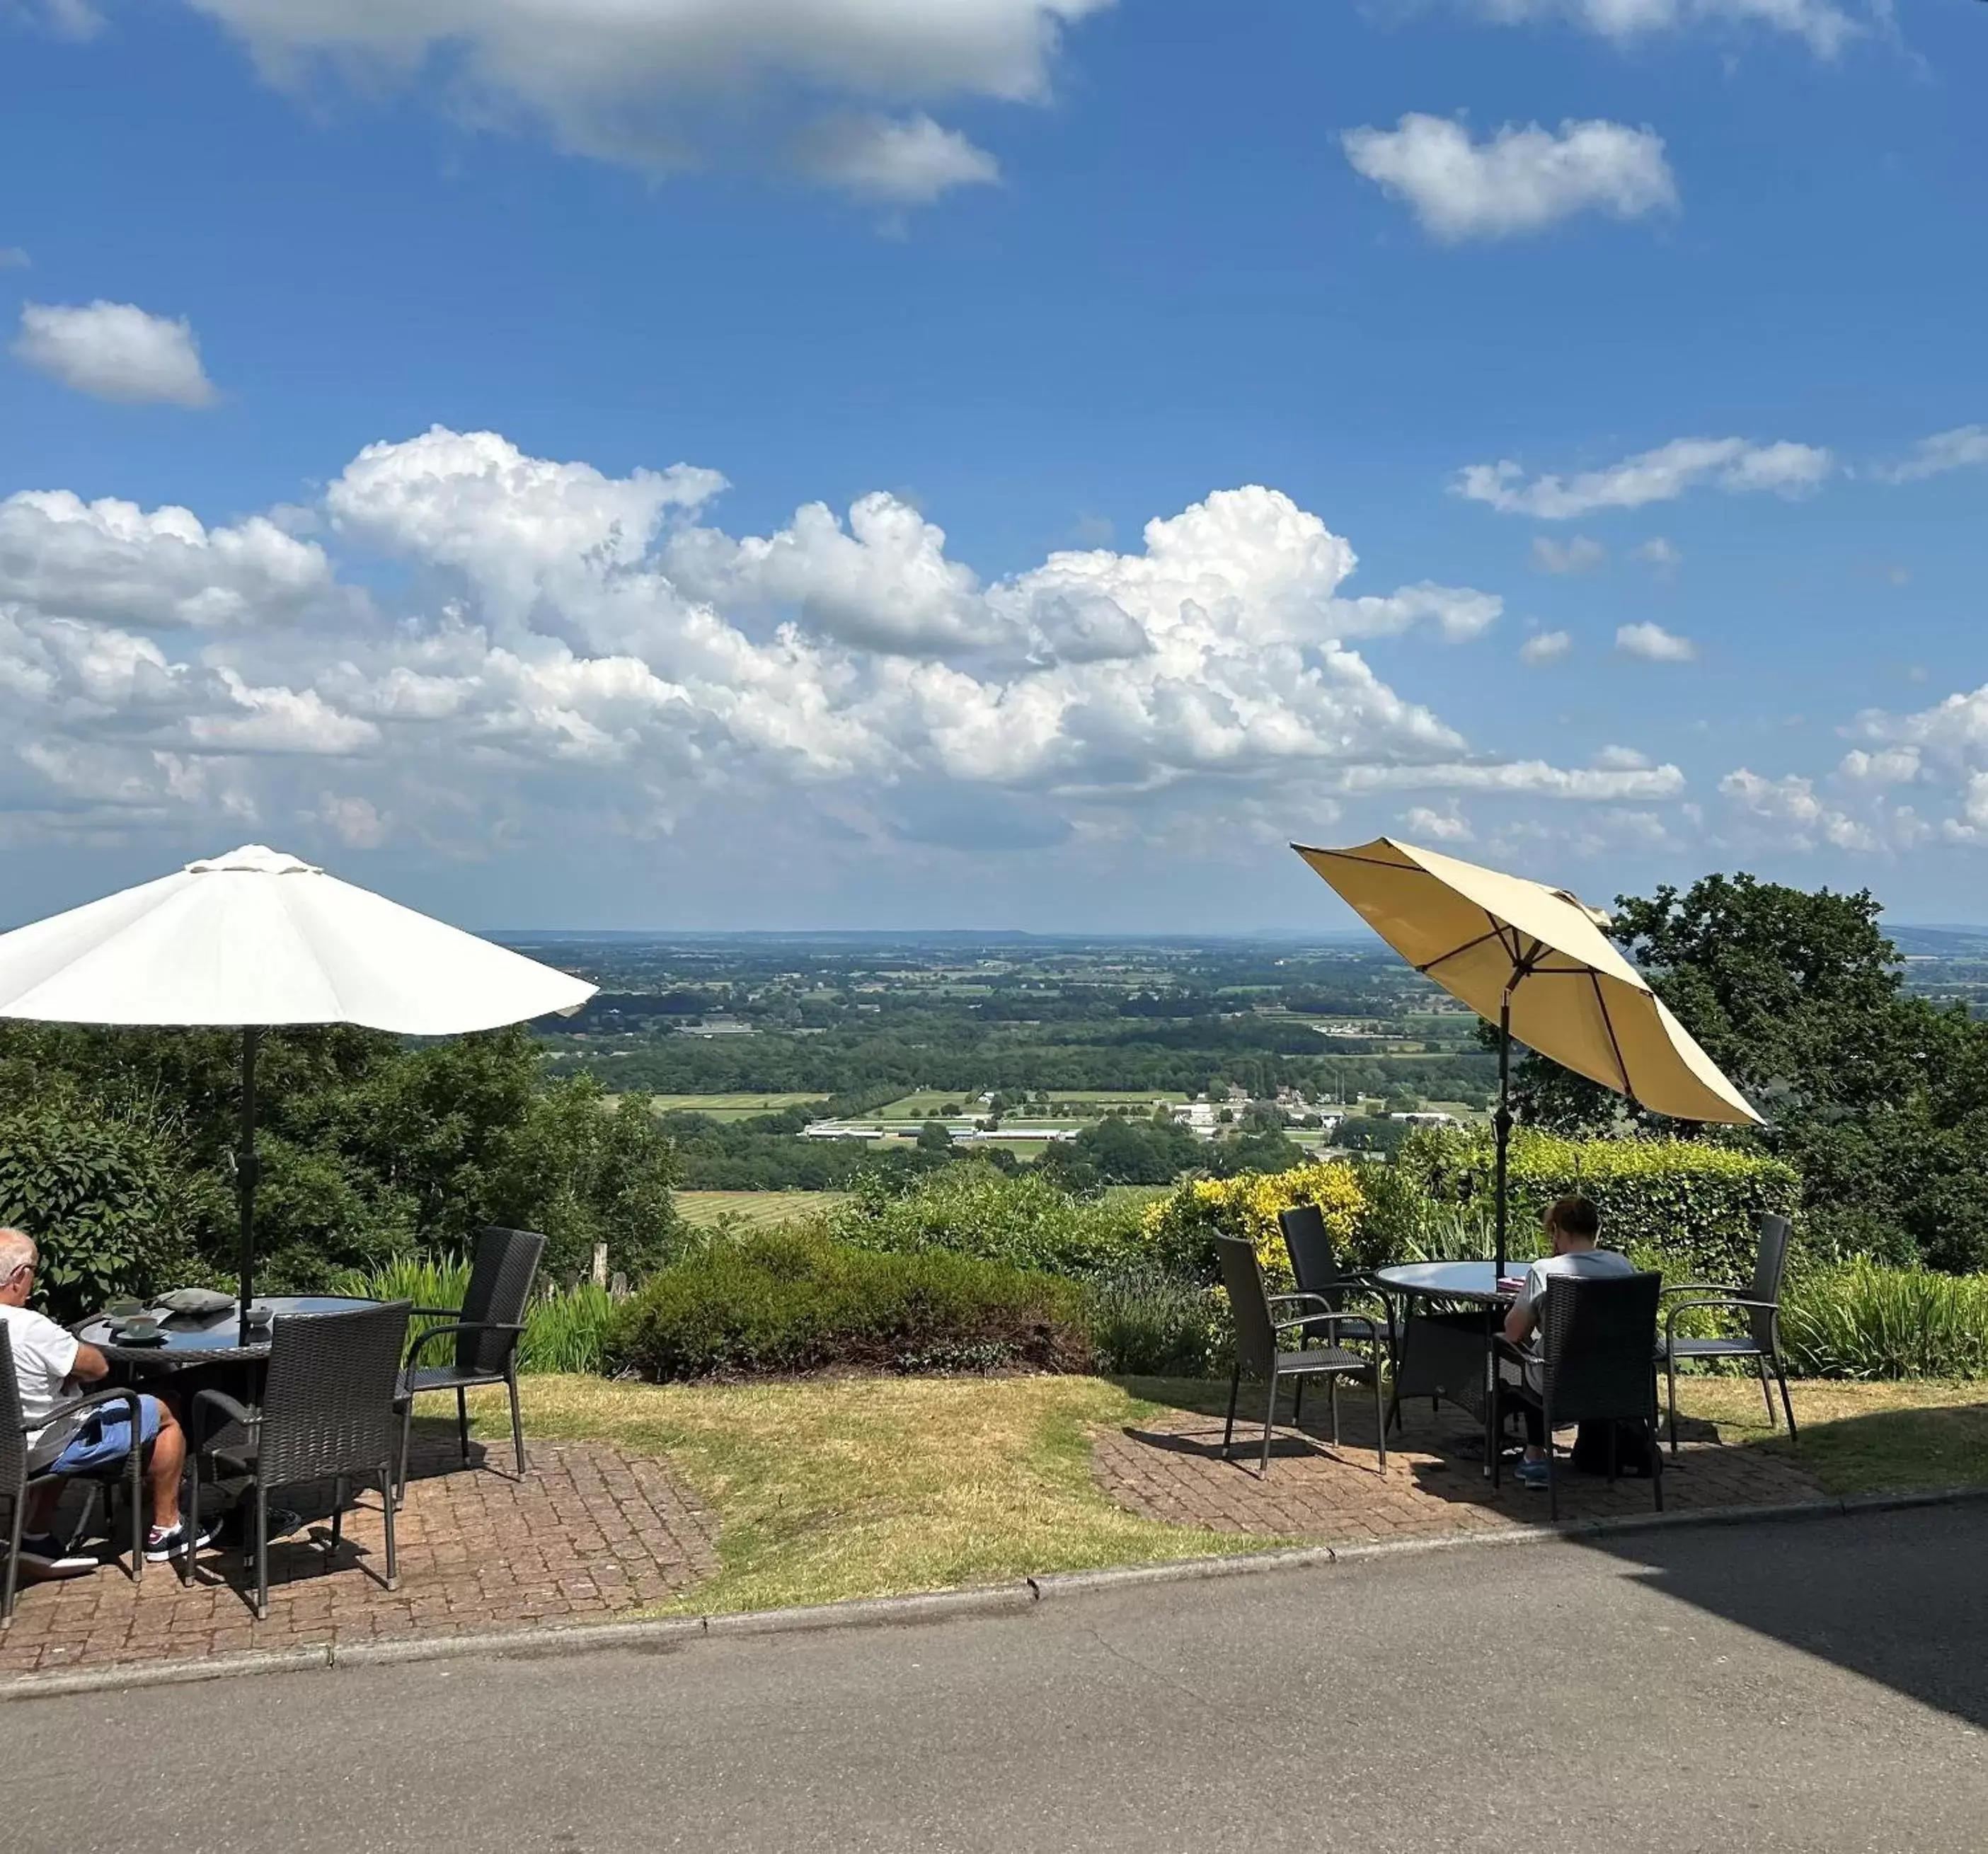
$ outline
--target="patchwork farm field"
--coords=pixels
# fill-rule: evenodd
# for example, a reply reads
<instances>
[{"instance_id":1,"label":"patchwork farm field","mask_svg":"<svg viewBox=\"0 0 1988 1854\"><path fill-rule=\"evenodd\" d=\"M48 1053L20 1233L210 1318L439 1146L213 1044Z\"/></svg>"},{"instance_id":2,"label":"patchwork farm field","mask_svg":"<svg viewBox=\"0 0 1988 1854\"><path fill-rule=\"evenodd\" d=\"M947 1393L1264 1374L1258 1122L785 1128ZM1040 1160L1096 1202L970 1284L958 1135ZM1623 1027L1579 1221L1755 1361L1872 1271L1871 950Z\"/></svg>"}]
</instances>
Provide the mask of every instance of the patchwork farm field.
<instances>
[{"instance_id":1,"label":"patchwork farm field","mask_svg":"<svg viewBox=\"0 0 1988 1854\"><path fill-rule=\"evenodd\" d=\"M728 1217L742 1228L754 1229L772 1228L806 1220L831 1210L849 1200L850 1193L774 1190L764 1191L679 1190L674 1194L678 1214L691 1227L711 1227Z\"/></svg>"},{"instance_id":2,"label":"patchwork farm field","mask_svg":"<svg viewBox=\"0 0 1988 1854\"><path fill-rule=\"evenodd\" d=\"M698 1094L657 1094L651 1098L657 1113L696 1113L722 1121L734 1121L806 1106L827 1098L819 1094L803 1092L772 1093L740 1092Z\"/></svg>"},{"instance_id":3,"label":"patchwork farm field","mask_svg":"<svg viewBox=\"0 0 1988 1854\"><path fill-rule=\"evenodd\" d=\"M1010 1109L1009 1118L1019 1120L1062 1121L1074 1117L1070 1110L1079 1108L1100 1109L1116 1106L1148 1110L1159 1102L1179 1099L1180 1095L1164 1091L1061 1089L1053 1091L1047 1103L1032 1100ZM908 1094L861 1118L881 1121L921 1119L951 1108L962 1114L977 1116L984 1111L975 1095L924 1090Z\"/></svg>"}]
</instances>

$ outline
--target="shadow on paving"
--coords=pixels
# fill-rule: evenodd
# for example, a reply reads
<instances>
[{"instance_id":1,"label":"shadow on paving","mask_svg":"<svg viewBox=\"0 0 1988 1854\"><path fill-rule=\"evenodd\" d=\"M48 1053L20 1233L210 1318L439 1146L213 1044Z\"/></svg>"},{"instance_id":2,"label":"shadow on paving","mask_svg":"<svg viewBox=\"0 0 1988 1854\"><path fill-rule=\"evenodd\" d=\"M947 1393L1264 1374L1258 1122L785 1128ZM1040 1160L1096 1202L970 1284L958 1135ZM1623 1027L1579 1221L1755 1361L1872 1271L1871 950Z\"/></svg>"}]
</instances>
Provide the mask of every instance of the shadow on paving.
<instances>
[{"instance_id":1,"label":"shadow on paving","mask_svg":"<svg viewBox=\"0 0 1988 1854\"><path fill-rule=\"evenodd\" d=\"M1672 1599L1878 1683L1980 1728L1988 1727L1988 1579L1983 1563L1988 1539L1988 1508L1973 1504L1811 1522L1722 1526L1577 1539L1581 1546L1633 1566L1638 1582ZM1775 1696L1761 1694L1763 1711L1772 1714Z\"/></svg>"}]
</instances>

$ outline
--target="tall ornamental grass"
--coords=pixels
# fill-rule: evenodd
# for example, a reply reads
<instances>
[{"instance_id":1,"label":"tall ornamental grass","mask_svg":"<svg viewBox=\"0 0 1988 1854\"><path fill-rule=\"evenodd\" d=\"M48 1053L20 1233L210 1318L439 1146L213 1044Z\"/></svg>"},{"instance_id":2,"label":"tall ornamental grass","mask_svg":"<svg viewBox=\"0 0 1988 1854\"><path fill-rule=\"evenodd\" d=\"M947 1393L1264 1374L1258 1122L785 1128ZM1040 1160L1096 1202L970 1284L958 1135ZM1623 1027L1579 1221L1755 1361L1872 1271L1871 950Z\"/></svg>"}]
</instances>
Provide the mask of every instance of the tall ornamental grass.
<instances>
[{"instance_id":1,"label":"tall ornamental grass","mask_svg":"<svg viewBox=\"0 0 1988 1854\"><path fill-rule=\"evenodd\" d=\"M1810 1272L1792 1285L1784 1297L1780 1325L1785 1363L1794 1376L1868 1380L1919 1378L1971 1379L1988 1376L1988 1275L1957 1276L1919 1269L1892 1268L1861 1258Z\"/></svg>"},{"instance_id":2,"label":"tall ornamental grass","mask_svg":"<svg viewBox=\"0 0 1988 1854\"><path fill-rule=\"evenodd\" d=\"M531 1301L519 1353L519 1370L525 1373L589 1373L601 1371L607 1359L606 1342L614 1305L606 1291L589 1282ZM376 1268L348 1271L333 1284L333 1292L387 1301L407 1299L417 1306L445 1309L460 1308L467 1290L471 1267L464 1257L403 1255ZM424 1364L443 1363L451 1356L448 1343L439 1342L422 1356ZM411 1326L411 1336L449 1322L446 1319L417 1319Z\"/></svg>"}]
</instances>

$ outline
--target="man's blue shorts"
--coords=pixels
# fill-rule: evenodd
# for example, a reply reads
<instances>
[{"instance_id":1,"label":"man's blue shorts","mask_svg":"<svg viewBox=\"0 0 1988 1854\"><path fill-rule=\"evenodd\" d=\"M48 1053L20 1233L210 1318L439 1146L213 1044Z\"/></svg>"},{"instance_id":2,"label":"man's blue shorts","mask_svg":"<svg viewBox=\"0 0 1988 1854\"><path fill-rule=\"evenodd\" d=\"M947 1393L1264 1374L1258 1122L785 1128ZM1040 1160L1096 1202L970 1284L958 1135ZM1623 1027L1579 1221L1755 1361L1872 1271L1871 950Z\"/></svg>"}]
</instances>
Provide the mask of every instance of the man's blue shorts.
<instances>
[{"instance_id":1,"label":"man's blue shorts","mask_svg":"<svg viewBox=\"0 0 1988 1854\"><path fill-rule=\"evenodd\" d=\"M49 1471L58 1474L84 1474L121 1462L129 1450L130 1419L128 1405L102 1406L86 1417L82 1427L50 1464ZM162 1407L157 1399L150 1396L140 1396L140 1437L141 1443L150 1444L158 1434Z\"/></svg>"}]
</instances>

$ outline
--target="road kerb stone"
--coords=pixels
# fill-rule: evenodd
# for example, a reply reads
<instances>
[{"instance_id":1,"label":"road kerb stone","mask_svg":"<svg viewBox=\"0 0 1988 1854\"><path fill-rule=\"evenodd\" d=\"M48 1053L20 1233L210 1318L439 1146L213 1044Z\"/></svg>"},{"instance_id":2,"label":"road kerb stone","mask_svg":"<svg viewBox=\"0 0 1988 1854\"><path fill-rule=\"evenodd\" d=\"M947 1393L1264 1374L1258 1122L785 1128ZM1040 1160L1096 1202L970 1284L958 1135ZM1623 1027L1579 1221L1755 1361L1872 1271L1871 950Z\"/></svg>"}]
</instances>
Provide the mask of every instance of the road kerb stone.
<instances>
[{"instance_id":1,"label":"road kerb stone","mask_svg":"<svg viewBox=\"0 0 1988 1854\"><path fill-rule=\"evenodd\" d=\"M711 1636L761 1635L801 1631L885 1626L895 1626L945 1620L955 1616L986 1615L1029 1609L1036 1602L1036 1594L1027 1582L914 1596L854 1600L829 1605L713 1615L705 1619L705 1633Z\"/></svg>"},{"instance_id":2,"label":"road kerb stone","mask_svg":"<svg viewBox=\"0 0 1988 1854\"><path fill-rule=\"evenodd\" d=\"M208 1681L248 1675L328 1670L332 1664L328 1644L283 1650L255 1651L189 1660L137 1661L100 1669L78 1668L19 1676L0 1683L0 1702Z\"/></svg>"}]
</instances>

